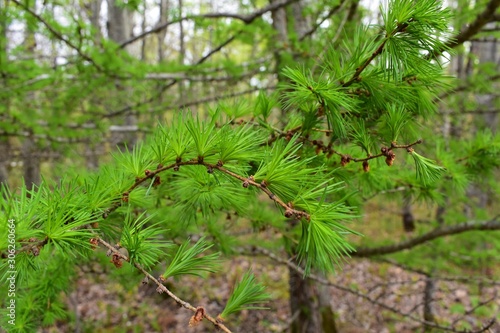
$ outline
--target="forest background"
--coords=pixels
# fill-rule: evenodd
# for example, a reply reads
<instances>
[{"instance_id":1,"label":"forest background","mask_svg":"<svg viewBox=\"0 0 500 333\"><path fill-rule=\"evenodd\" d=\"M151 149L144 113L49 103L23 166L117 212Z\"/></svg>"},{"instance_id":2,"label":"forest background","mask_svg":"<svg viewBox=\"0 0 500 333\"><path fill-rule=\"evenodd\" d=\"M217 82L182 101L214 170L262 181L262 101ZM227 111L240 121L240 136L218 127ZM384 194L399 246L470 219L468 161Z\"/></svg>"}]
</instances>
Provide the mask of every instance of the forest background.
<instances>
[{"instance_id":1,"label":"forest background","mask_svg":"<svg viewBox=\"0 0 500 333\"><path fill-rule=\"evenodd\" d=\"M500 1L449 1L443 4L432 0L383 3L380 8L359 0L125 1L43 1L0 0L0 163L2 235L2 329L11 332L185 332L226 331L243 332L500 332L500 284L499 195L500 137L498 133L499 28ZM15 326L8 323L6 278L8 269L8 223L16 221L17 308ZM319 219L335 232L320 229L316 235L306 228L311 206L332 209L323 215L339 223ZM220 160L203 159L219 148ZM155 280L162 272L168 292ZM232 293L245 300L239 309ZM305 251L303 235L312 235ZM236 165L219 163L224 156ZM243 189L256 188L251 198ZM172 145L172 152L162 150L162 145Z\"/></svg>"}]
</instances>

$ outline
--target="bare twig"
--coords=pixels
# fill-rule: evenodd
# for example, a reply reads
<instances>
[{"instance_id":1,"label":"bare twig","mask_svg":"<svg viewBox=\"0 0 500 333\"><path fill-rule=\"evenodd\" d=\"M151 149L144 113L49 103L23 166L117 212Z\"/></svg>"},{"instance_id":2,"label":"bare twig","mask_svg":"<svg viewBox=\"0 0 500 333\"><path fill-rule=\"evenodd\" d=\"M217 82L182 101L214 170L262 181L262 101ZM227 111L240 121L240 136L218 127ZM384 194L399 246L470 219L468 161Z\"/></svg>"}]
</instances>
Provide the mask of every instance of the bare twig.
<instances>
[{"instance_id":1,"label":"bare twig","mask_svg":"<svg viewBox=\"0 0 500 333\"><path fill-rule=\"evenodd\" d=\"M478 15L475 19L466 29L462 31L454 37L449 40L442 48L437 50L430 54L426 58L428 59L436 57L440 55L449 48L453 48L457 46L462 44L470 39L481 30L482 27L488 23L491 22L495 15L497 9L500 5L500 0L490 0L483 12Z\"/></svg>"},{"instance_id":2,"label":"bare twig","mask_svg":"<svg viewBox=\"0 0 500 333\"><path fill-rule=\"evenodd\" d=\"M37 20L43 24L55 37L63 42L72 49L73 49L85 60L89 61L98 71L102 71L102 67L96 63L93 59L82 51L81 48L72 43L69 39L65 38L62 34L52 27L46 20L36 13L23 3L17 0L13 0L11 1L20 7L31 15Z\"/></svg>"},{"instance_id":3,"label":"bare twig","mask_svg":"<svg viewBox=\"0 0 500 333\"><path fill-rule=\"evenodd\" d=\"M120 48L123 48L130 44L151 34L160 32L168 27L168 26L188 20L192 20L204 18L231 18L239 20L245 23L245 24L249 24L266 13L286 6L297 0L286 0L282 1L279 1L257 10L250 14L245 15L234 13L223 13L225 12L217 13L210 13L198 15L191 15L183 17L161 24L160 24L153 28L129 39L120 44Z\"/></svg>"},{"instance_id":4,"label":"bare twig","mask_svg":"<svg viewBox=\"0 0 500 333\"><path fill-rule=\"evenodd\" d=\"M331 8L327 14L318 22L311 27L308 31L301 36L300 36L299 40L301 41L315 33L320 26L328 19L337 13L343 6L346 2L346 0L341 0L338 5L335 6ZM342 23L341 26L343 25Z\"/></svg>"},{"instance_id":5,"label":"bare twig","mask_svg":"<svg viewBox=\"0 0 500 333\"><path fill-rule=\"evenodd\" d=\"M477 309L490 303L496 300L498 295L498 294L495 290L494 296L486 300L479 302L478 303L478 304L467 311L461 316L463 318L468 316L475 312ZM460 321L461 318L459 318L455 320L450 324L453 326Z\"/></svg>"},{"instance_id":6,"label":"bare twig","mask_svg":"<svg viewBox=\"0 0 500 333\"><path fill-rule=\"evenodd\" d=\"M417 237L412 238L402 242L390 245L377 247L362 247L357 249L351 256L360 257L368 257L393 253L403 251L441 237L452 235L475 230L500 230L500 222L498 216L488 221L484 221L478 222L474 221L462 223L454 225L439 227L429 232Z\"/></svg>"},{"instance_id":7,"label":"bare twig","mask_svg":"<svg viewBox=\"0 0 500 333\"><path fill-rule=\"evenodd\" d=\"M151 281L155 283L160 291L165 293L175 301L178 305L183 307L197 314L197 307L195 307L189 303L183 300L173 293L167 288L156 278L147 271L140 265L137 263L132 264L144 275ZM125 261L130 262L129 258L116 249L115 247L98 237L94 238L96 239L110 251L115 255L118 256ZM226 326L204 311L203 312L203 317L209 321L217 328L227 333L232 333Z\"/></svg>"}]
</instances>

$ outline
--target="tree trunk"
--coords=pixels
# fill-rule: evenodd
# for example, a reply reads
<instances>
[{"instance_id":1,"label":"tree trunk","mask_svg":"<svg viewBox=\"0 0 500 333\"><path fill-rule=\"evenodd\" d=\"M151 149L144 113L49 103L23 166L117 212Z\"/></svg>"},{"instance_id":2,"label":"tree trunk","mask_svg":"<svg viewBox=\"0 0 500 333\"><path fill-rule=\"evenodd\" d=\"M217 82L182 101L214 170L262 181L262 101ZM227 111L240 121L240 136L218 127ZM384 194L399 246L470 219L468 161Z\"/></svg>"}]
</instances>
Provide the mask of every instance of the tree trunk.
<instances>
[{"instance_id":1,"label":"tree trunk","mask_svg":"<svg viewBox=\"0 0 500 333\"><path fill-rule=\"evenodd\" d=\"M158 62L162 62L164 58L165 49L164 51L165 45L165 38L167 34L167 28L166 28L157 33L158 45ZM160 25L165 24L168 20L168 14L170 6L169 5L169 0L160 0L160 15L158 25Z\"/></svg>"},{"instance_id":2,"label":"tree trunk","mask_svg":"<svg viewBox=\"0 0 500 333\"><path fill-rule=\"evenodd\" d=\"M432 276L427 276L424 292L424 299L423 301L424 305L423 314L424 320L431 323L435 323L435 315L433 303L434 301L435 281ZM431 332L432 328L429 326L424 324L423 332Z\"/></svg>"},{"instance_id":3,"label":"tree trunk","mask_svg":"<svg viewBox=\"0 0 500 333\"><path fill-rule=\"evenodd\" d=\"M33 138L31 137L26 137L23 143L22 150L23 169L24 181L28 190L34 185L38 185L40 182L40 162L38 157L36 153L36 144Z\"/></svg>"},{"instance_id":4,"label":"tree trunk","mask_svg":"<svg viewBox=\"0 0 500 333\"><path fill-rule=\"evenodd\" d=\"M7 33L6 4L4 0L0 0L0 68L5 67L6 69L8 60L7 51ZM8 137L0 137L0 156L3 156L0 160L0 183L8 184L8 163L10 163L10 145ZM0 121L7 117L9 105L7 94L3 94L5 97L0 100ZM7 87L6 77L2 76L1 83L2 81L2 86Z\"/></svg>"},{"instance_id":5,"label":"tree trunk","mask_svg":"<svg viewBox=\"0 0 500 333\"><path fill-rule=\"evenodd\" d=\"M309 279L304 279L303 275L292 269L289 269L289 285L291 314L294 319L290 327L290 333L336 333L335 316L330 303L331 299L328 287L320 285Z\"/></svg>"},{"instance_id":6,"label":"tree trunk","mask_svg":"<svg viewBox=\"0 0 500 333\"><path fill-rule=\"evenodd\" d=\"M98 41L102 39L102 33L100 23L101 10L102 0L92 0L87 6L90 15L89 18L91 24L94 28L95 29L94 38Z\"/></svg>"},{"instance_id":7,"label":"tree trunk","mask_svg":"<svg viewBox=\"0 0 500 333\"><path fill-rule=\"evenodd\" d=\"M290 305L292 316L295 316L295 320L291 323L291 333L320 333L320 322L321 318L319 315L317 293L312 282L303 278L303 276L294 270L290 268L289 276Z\"/></svg>"},{"instance_id":8,"label":"tree trunk","mask_svg":"<svg viewBox=\"0 0 500 333\"><path fill-rule=\"evenodd\" d=\"M23 164L23 175L26 186L29 190L34 185L38 185L40 181L40 160L36 153L37 149L35 140L31 132L30 135L25 138L22 145L21 152ZM25 39L23 43L27 50L29 50L34 53L36 52L36 41L34 32L31 28L27 28L25 32ZM32 111L35 111L38 107L36 103L37 98L34 91L29 91L26 95L26 100L28 103L28 108L32 107ZM28 27L31 26L27 23L26 23Z\"/></svg>"},{"instance_id":9,"label":"tree trunk","mask_svg":"<svg viewBox=\"0 0 500 333\"><path fill-rule=\"evenodd\" d=\"M121 7L117 4L117 0L108 0L108 34L110 39L117 43L122 43L131 37L133 24L133 15L127 10ZM112 144L118 146L119 150L124 150L126 146L129 150L134 147L137 139L136 132L127 130L128 131L120 131L112 132ZM121 121L128 128L137 126L137 117L131 113L127 113Z\"/></svg>"},{"instance_id":10,"label":"tree trunk","mask_svg":"<svg viewBox=\"0 0 500 333\"><path fill-rule=\"evenodd\" d=\"M403 225L405 232L413 232L415 229L415 219L412 212L411 199L411 195L405 195L403 199L402 214L402 219Z\"/></svg>"}]
</instances>

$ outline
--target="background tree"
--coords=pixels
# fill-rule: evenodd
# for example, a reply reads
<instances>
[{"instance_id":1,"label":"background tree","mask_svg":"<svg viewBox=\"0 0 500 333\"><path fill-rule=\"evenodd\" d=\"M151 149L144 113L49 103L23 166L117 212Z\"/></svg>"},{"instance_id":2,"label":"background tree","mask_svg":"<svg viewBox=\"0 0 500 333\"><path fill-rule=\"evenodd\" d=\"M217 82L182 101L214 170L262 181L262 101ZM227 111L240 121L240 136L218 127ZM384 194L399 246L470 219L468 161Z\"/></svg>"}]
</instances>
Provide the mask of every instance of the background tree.
<instances>
[{"instance_id":1,"label":"background tree","mask_svg":"<svg viewBox=\"0 0 500 333\"><path fill-rule=\"evenodd\" d=\"M224 330L223 324L206 313L219 314L232 328L233 311L260 305L268 297L250 273L243 275L227 305L193 307L170 292L151 273L178 288L172 277L215 271L215 253L197 257L201 253L221 251L226 257L263 255L290 268L290 312L282 324L298 332L333 331L335 326L355 325L359 311L350 311L337 323L325 319L362 300L378 306L370 310L384 318L384 326L402 330L388 319L393 313L429 330L460 330L479 327L495 314L494 293L499 282L491 281L499 246L492 231L500 228L493 203L498 196L498 140L494 118L488 119L489 132L472 116L479 105L488 105L478 113L494 115L496 68L486 61L495 59L493 39L487 52L477 52L483 38L494 38L497 2L458 3L453 25L437 1L398 1L384 7L378 26L360 27L367 11L356 1L309 2L281 1L241 3L163 2L108 2L105 15L100 1L77 4L10 1L2 4L2 146L8 153L3 173L17 193L3 189L3 218L17 220L20 316L16 324L19 331L70 320L61 292L71 290L70 283L94 255L88 249L98 243L109 248L113 263L119 268L126 259L179 304L193 311L193 326L205 317ZM411 309L391 303L395 285L416 287L406 293L423 298ZM449 280L469 282L458 286L473 297L448 307L438 294L455 287ZM370 262L354 259L333 277L322 275L353 248L352 257L370 258ZM128 270L120 277L110 274L124 285L140 281L134 270ZM446 57L456 53L449 69L456 67L462 82L446 76ZM331 305L327 296L331 289L318 290L318 283L356 297L342 302L346 295L336 294ZM372 269L362 282L353 279L350 271ZM38 184L37 159L46 180L30 192L32 182ZM356 217L364 222L348 226L335 221ZM198 116L172 116L187 107ZM22 186L18 165L23 165L27 187ZM224 305L228 297L216 294L213 298ZM471 280L466 277L478 271L485 275ZM443 236L468 232L449 241ZM479 205L471 204L471 196L482 198ZM348 236L355 230L364 234L364 238ZM400 278L389 275L397 266ZM109 245L121 243L120 253ZM134 147L135 138L146 140ZM56 185L48 179L63 179Z\"/></svg>"}]
</instances>

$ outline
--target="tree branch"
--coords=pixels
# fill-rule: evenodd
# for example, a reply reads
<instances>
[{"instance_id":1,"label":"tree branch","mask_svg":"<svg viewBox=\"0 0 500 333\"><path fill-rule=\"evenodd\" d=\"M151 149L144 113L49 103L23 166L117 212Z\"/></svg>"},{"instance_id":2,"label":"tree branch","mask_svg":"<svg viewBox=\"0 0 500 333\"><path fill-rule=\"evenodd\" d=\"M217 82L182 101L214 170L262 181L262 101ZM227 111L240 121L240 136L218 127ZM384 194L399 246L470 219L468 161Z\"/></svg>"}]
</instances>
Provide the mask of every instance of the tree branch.
<instances>
[{"instance_id":1,"label":"tree branch","mask_svg":"<svg viewBox=\"0 0 500 333\"><path fill-rule=\"evenodd\" d=\"M498 216L489 221L477 222L467 222L454 225L439 227L431 231L420 236L409 239L395 244L377 247L360 247L350 256L357 257L369 257L394 253L413 248L414 247L441 237L477 230L500 230L500 222Z\"/></svg>"},{"instance_id":2,"label":"tree branch","mask_svg":"<svg viewBox=\"0 0 500 333\"><path fill-rule=\"evenodd\" d=\"M29 8L29 7L17 0L13 0L11 1L34 17L46 27L55 37L63 42L72 49L73 49L85 60L89 61L98 71L102 71L102 67L97 64L92 58L84 53L81 48L72 43L69 39L66 38L60 33L56 30L44 19Z\"/></svg>"},{"instance_id":3,"label":"tree branch","mask_svg":"<svg viewBox=\"0 0 500 333\"><path fill-rule=\"evenodd\" d=\"M473 88L472 84L466 84L453 89L452 89L442 94L437 98L433 101L436 102L436 103L447 97L451 95L459 92L468 90L472 86ZM480 81L482 82L495 81L500 79L500 74L496 74L498 75L493 75L485 78Z\"/></svg>"},{"instance_id":4,"label":"tree branch","mask_svg":"<svg viewBox=\"0 0 500 333\"><path fill-rule=\"evenodd\" d=\"M194 307L194 306L178 297L167 288L157 279L147 271L143 267L137 263L132 264L144 275L147 279L152 281L158 286L157 291L161 293L165 293L175 301L178 305L187 309L197 314L199 308ZM98 237L93 239L96 240L107 248L113 255L118 257L123 260L130 263L129 258L123 254L116 248L102 239ZM227 333L232 333L226 326L204 311L203 312L203 317L209 321L217 328Z\"/></svg>"},{"instance_id":5,"label":"tree branch","mask_svg":"<svg viewBox=\"0 0 500 333\"><path fill-rule=\"evenodd\" d=\"M399 145L395 142L391 142L389 147L381 146L381 153L374 155L369 154L366 158L355 158L347 154L343 154L332 148L332 143L325 145L322 140L313 140L301 134L299 139L303 142L307 142L315 146L318 153L322 150L329 158L334 154L340 156L342 166L344 166L351 162L366 162L370 160L382 157L386 157L386 161L388 165L391 165L395 158L395 154L391 151L394 149L406 149L409 153L412 146L423 143L423 139L419 139L414 142L407 144ZM297 133L301 130L302 126L300 126L284 131L274 128L272 129L279 134L278 136L274 136L268 141L268 145L279 137L284 137L289 140ZM332 133L331 130L312 128L313 131L328 133Z\"/></svg>"},{"instance_id":6,"label":"tree branch","mask_svg":"<svg viewBox=\"0 0 500 333\"><path fill-rule=\"evenodd\" d=\"M252 13L247 15L243 15L235 13L210 13L198 15L191 15L187 16L171 21L158 25L151 29L129 39L120 44L120 48L122 49L128 45L153 33L157 33L165 29L169 26L187 20L191 20L203 18L231 18L235 19L240 20L247 25L251 23L256 19L266 13L286 6L298 0L284 0L269 5L260 9L259 9ZM232 37L234 40L235 36Z\"/></svg>"},{"instance_id":7,"label":"tree branch","mask_svg":"<svg viewBox=\"0 0 500 333\"><path fill-rule=\"evenodd\" d=\"M483 12L479 14L471 24L464 30L459 33L454 37L449 40L442 48L437 50L430 54L426 57L427 59L434 58L440 55L445 51L450 48L454 48L462 44L467 41L480 31L483 26L492 21L496 17L495 13L497 9L500 5L500 0L490 0Z\"/></svg>"},{"instance_id":8,"label":"tree branch","mask_svg":"<svg viewBox=\"0 0 500 333\"><path fill-rule=\"evenodd\" d=\"M329 12L317 23L312 26L306 33L301 36L300 35L299 41L301 41L315 33L320 26L329 18L337 13L343 6L346 2L346 0L341 0L339 4L331 8Z\"/></svg>"},{"instance_id":9,"label":"tree branch","mask_svg":"<svg viewBox=\"0 0 500 333\"><path fill-rule=\"evenodd\" d=\"M492 20L495 16L496 11L500 4L500 0L490 0L483 12L479 14L473 22L466 29L462 31L453 39L447 42L446 47L452 48L462 44L466 41L470 39L473 35L477 34L483 26Z\"/></svg>"},{"instance_id":10,"label":"tree branch","mask_svg":"<svg viewBox=\"0 0 500 333\"><path fill-rule=\"evenodd\" d=\"M285 215L288 217L295 216L298 218L304 218L308 220L310 219L310 215L306 212L294 209L287 204L282 200L268 188L264 180L260 184L254 180L253 175L247 178L229 170L223 167L222 163L212 164L204 162L202 159L194 159L187 161L178 161L172 164L166 166L162 166L153 171L147 170L145 172L145 176L135 180L134 184L131 185L128 190L121 194L121 198L118 200L109 208L103 213L103 218L107 218L107 216L121 206L121 201L127 201L129 196L132 191L146 181L146 180L153 179L161 172L171 169L178 170L179 166L196 165L202 165L206 167L208 172L212 173L214 169L241 181L243 187L253 186L257 188L268 195L270 199L280 206L285 209Z\"/></svg>"}]
</instances>

